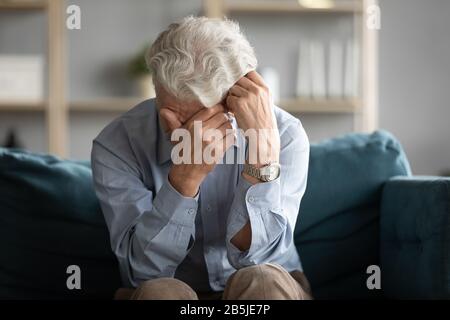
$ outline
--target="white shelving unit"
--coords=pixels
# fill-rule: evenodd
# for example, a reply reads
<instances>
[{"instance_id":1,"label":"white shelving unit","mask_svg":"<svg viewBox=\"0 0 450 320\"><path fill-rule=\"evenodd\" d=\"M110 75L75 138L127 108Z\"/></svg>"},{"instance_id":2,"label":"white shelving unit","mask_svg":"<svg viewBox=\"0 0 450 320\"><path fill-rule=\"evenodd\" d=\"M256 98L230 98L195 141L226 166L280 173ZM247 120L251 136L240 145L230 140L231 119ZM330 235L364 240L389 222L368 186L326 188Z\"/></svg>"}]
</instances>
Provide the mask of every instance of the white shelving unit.
<instances>
[{"instance_id":1,"label":"white shelving unit","mask_svg":"<svg viewBox=\"0 0 450 320\"><path fill-rule=\"evenodd\" d=\"M323 15L348 14L354 18L354 35L359 38L357 42L361 44L361 79L362 91L361 96L348 99L314 99L308 100L296 97L285 97L279 103L280 107L292 113L325 114L348 114L353 115L355 131L370 132L378 128L378 39L377 30L369 30L365 23L368 17L368 8L373 5L377 5L377 0L360 0L340 2L336 1L334 6L327 8L313 8L302 6L295 0L288 1L262 0L204 0L204 10L206 16L217 18L229 17L233 18L233 14L251 14L255 15L262 14L284 15L288 14L311 15L319 14Z\"/></svg>"},{"instance_id":2,"label":"white shelving unit","mask_svg":"<svg viewBox=\"0 0 450 320\"><path fill-rule=\"evenodd\" d=\"M48 49L47 53L48 77L48 92L46 101L23 102L17 101L0 101L0 112L16 111L25 112L45 112L48 147L48 152L63 157L67 156L68 139L67 135L71 111L86 112L120 112L125 111L143 99L126 97L107 97L90 101L77 101L68 103L65 92L67 87L65 74L67 64L65 38L66 34L65 23L65 8L67 4L65 0L0 0L0 11L19 11L40 10L46 13L47 17ZM280 102L280 106L291 112L300 113L335 114L339 113L354 115L354 129L358 131L372 131L378 127L378 77L377 54L378 50L377 31L366 29L364 23L355 24L355 34L360 37L362 69L362 95L353 99L343 100L306 100L293 97L286 97ZM270 0L260 1L256 0L250 1L204 0L204 15L211 17L222 17L238 13L255 14L327 14L342 14L357 15L361 17L360 21L365 21L367 13L366 8L370 5L376 4L378 0L360 0L351 5L338 5L332 8L307 8L299 5L295 0L291 2Z\"/></svg>"},{"instance_id":3,"label":"white shelving unit","mask_svg":"<svg viewBox=\"0 0 450 320\"><path fill-rule=\"evenodd\" d=\"M0 111L5 112L9 111L34 112L38 111L45 112L46 118L47 137L48 145L48 152L56 155L65 156L67 151L67 104L65 98L65 53L64 4L63 0L0 0L0 11L41 11L47 14L47 32L48 36L47 51L48 81L47 85L48 89L47 98L45 101L34 101L30 102L12 101L0 101Z\"/></svg>"}]
</instances>

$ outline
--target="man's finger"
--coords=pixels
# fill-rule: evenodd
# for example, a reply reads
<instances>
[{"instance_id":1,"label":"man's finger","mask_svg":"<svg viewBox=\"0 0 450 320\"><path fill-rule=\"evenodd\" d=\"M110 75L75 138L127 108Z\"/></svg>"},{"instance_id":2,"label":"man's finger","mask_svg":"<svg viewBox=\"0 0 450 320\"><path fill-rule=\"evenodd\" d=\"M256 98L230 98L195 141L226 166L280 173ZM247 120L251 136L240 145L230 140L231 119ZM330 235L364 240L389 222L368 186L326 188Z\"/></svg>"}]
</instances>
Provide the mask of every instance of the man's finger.
<instances>
[{"instance_id":1,"label":"man's finger","mask_svg":"<svg viewBox=\"0 0 450 320\"><path fill-rule=\"evenodd\" d=\"M233 86L229 91L230 94L237 97L245 97L248 93L248 91L244 88L242 87L238 84L237 84Z\"/></svg>"},{"instance_id":2,"label":"man's finger","mask_svg":"<svg viewBox=\"0 0 450 320\"><path fill-rule=\"evenodd\" d=\"M236 104L239 99L240 98L232 95L228 95L226 101L228 109L232 112L235 112L236 106Z\"/></svg>"},{"instance_id":3,"label":"man's finger","mask_svg":"<svg viewBox=\"0 0 450 320\"><path fill-rule=\"evenodd\" d=\"M230 122L230 117L225 113L217 113L211 118L204 122L203 127L205 129L211 128L213 129L218 128L222 125L228 122Z\"/></svg>"},{"instance_id":4,"label":"man's finger","mask_svg":"<svg viewBox=\"0 0 450 320\"><path fill-rule=\"evenodd\" d=\"M220 143L216 149L216 161L218 161L222 158L223 158L226 152L227 151L235 144L236 140L236 133L231 131L220 141Z\"/></svg>"},{"instance_id":5,"label":"man's finger","mask_svg":"<svg viewBox=\"0 0 450 320\"><path fill-rule=\"evenodd\" d=\"M217 164L221 158L223 158L224 154L234 143L236 134L234 130L227 130L225 135L221 136L216 133L212 139L210 144L203 150L206 151L206 158L204 158L205 163L210 165L211 164Z\"/></svg>"},{"instance_id":6,"label":"man's finger","mask_svg":"<svg viewBox=\"0 0 450 320\"><path fill-rule=\"evenodd\" d=\"M206 121L213 117L214 116L219 113L225 113L226 111L225 107L221 104L218 104L210 108L204 108L199 111L192 116L187 122L186 124L187 126L191 125L194 121Z\"/></svg>"},{"instance_id":7,"label":"man's finger","mask_svg":"<svg viewBox=\"0 0 450 320\"><path fill-rule=\"evenodd\" d=\"M203 137L204 140L209 142L223 139L225 136L231 133L234 133L235 131L232 126L230 122L226 122L217 128L210 128L205 131Z\"/></svg>"},{"instance_id":8,"label":"man's finger","mask_svg":"<svg viewBox=\"0 0 450 320\"><path fill-rule=\"evenodd\" d=\"M265 87L266 85L264 81L264 80L260 74L255 71L250 71L245 77L249 79L258 85L261 86Z\"/></svg>"},{"instance_id":9,"label":"man's finger","mask_svg":"<svg viewBox=\"0 0 450 320\"><path fill-rule=\"evenodd\" d=\"M242 87L248 91L253 92L254 89L257 88L257 84L253 82L253 81L246 77L242 77L235 83Z\"/></svg>"},{"instance_id":10,"label":"man's finger","mask_svg":"<svg viewBox=\"0 0 450 320\"><path fill-rule=\"evenodd\" d=\"M234 132L233 128L230 122L226 122L216 129L219 130L221 132L223 137L230 133Z\"/></svg>"},{"instance_id":11,"label":"man's finger","mask_svg":"<svg viewBox=\"0 0 450 320\"><path fill-rule=\"evenodd\" d=\"M159 112L162 122L164 128L166 132L166 133L170 133L176 129L182 127L182 123L179 120L175 113L170 110L171 109L165 108L161 108Z\"/></svg>"}]
</instances>

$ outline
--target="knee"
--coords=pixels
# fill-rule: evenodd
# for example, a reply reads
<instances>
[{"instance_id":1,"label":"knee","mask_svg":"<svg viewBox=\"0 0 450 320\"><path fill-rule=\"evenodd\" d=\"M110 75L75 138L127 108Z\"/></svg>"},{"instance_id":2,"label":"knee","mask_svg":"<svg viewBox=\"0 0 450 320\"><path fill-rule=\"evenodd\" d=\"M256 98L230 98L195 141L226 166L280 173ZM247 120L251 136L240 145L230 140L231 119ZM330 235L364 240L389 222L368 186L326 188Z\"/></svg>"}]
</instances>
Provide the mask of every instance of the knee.
<instances>
[{"instance_id":1,"label":"knee","mask_svg":"<svg viewBox=\"0 0 450 320\"><path fill-rule=\"evenodd\" d=\"M143 282L136 290L133 295L131 299L134 300L196 300L198 299L197 295L190 286L183 282L177 279L171 278L158 278Z\"/></svg>"},{"instance_id":2,"label":"knee","mask_svg":"<svg viewBox=\"0 0 450 320\"><path fill-rule=\"evenodd\" d=\"M273 264L260 264L239 269L231 280L234 284L238 283L247 286L251 286L259 289L263 289L263 286L275 287L279 283L285 280L289 274L285 269L280 266Z\"/></svg>"},{"instance_id":3,"label":"knee","mask_svg":"<svg viewBox=\"0 0 450 320\"><path fill-rule=\"evenodd\" d=\"M224 294L224 299L241 299L245 300L262 299L274 300L279 299L303 299L300 286L284 268L275 264L262 264L243 268L237 271L229 278Z\"/></svg>"}]
</instances>

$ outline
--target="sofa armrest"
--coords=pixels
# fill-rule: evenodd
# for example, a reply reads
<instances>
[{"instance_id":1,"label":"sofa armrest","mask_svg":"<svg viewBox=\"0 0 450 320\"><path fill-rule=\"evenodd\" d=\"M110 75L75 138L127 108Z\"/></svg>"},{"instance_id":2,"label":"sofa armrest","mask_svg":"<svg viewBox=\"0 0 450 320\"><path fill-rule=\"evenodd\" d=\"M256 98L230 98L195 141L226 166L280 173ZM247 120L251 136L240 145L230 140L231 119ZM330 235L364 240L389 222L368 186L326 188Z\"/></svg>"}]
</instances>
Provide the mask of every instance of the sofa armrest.
<instances>
[{"instance_id":1,"label":"sofa armrest","mask_svg":"<svg viewBox=\"0 0 450 320\"><path fill-rule=\"evenodd\" d=\"M380 252L382 283L382 287L387 298L406 299L450 299L450 179L435 177L396 177L387 182L383 190L381 206L381 219Z\"/></svg>"}]
</instances>

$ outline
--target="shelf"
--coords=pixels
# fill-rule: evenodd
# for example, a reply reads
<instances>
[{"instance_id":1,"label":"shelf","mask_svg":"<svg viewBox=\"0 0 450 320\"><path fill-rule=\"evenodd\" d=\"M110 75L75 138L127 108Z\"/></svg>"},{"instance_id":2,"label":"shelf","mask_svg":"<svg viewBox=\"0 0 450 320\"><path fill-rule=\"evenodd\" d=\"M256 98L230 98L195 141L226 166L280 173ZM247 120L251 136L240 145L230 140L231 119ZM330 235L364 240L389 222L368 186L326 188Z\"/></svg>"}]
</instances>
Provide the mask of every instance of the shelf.
<instances>
[{"instance_id":1,"label":"shelf","mask_svg":"<svg viewBox=\"0 0 450 320\"><path fill-rule=\"evenodd\" d=\"M45 111L46 107L46 102L44 101L0 101L0 111L6 111L10 112L19 111Z\"/></svg>"},{"instance_id":2,"label":"shelf","mask_svg":"<svg viewBox=\"0 0 450 320\"><path fill-rule=\"evenodd\" d=\"M294 1L246 1L241 2L224 3L224 11L227 13L362 13L362 7L360 3L348 4L335 4L335 6L330 8L313 8L302 6L298 2Z\"/></svg>"},{"instance_id":3,"label":"shelf","mask_svg":"<svg viewBox=\"0 0 450 320\"><path fill-rule=\"evenodd\" d=\"M294 113L337 113L350 114L358 112L360 108L360 103L358 99L320 99L314 100L312 99L294 98L292 99L286 99L279 102L278 104L283 110Z\"/></svg>"},{"instance_id":4,"label":"shelf","mask_svg":"<svg viewBox=\"0 0 450 320\"><path fill-rule=\"evenodd\" d=\"M354 113L358 111L360 104L357 99L319 99L317 100L296 98L282 100L278 104L281 108L289 112L300 113ZM77 112L124 112L129 110L147 98L139 98L135 97L123 98L107 98L92 100L76 101L69 104L69 110ZM46 111L46 101L0 101L0 111Z\"/></svg>"},{"instance_id":5,"label":"shelf","mask_svg":"<svg viewBox=\"0 0 450 320\"><path fill-rule=\"evenodd\" d=\"M70 111L91 112L121 112L128 111L139 103L145 100L147 98L137 98L132 97L128 98L106 98L95 100L77 101L70 103L69 108Z\"/></svg>"},{"instance_id":6,"label":"shelf","mask_svg":"<svg viewBox=\"0 0 450 320\"><path fill-rule=\"evenodd\" d=\"M0 11L3 10L43 10L47 8L47 1L43 0L34 0L36 1L28 0L0 0Z\"/></svg>"}]
</instances>

